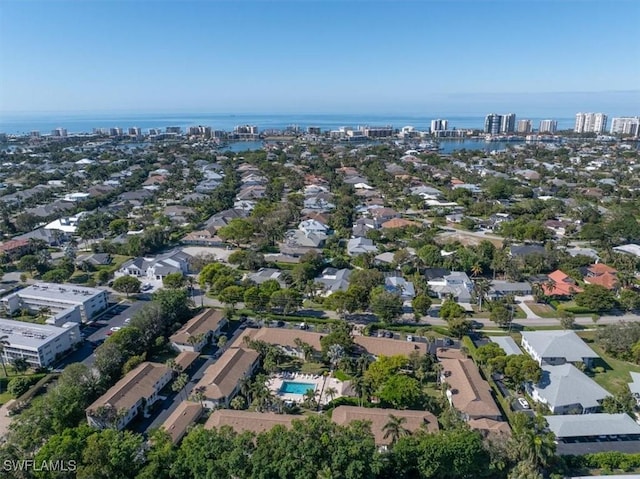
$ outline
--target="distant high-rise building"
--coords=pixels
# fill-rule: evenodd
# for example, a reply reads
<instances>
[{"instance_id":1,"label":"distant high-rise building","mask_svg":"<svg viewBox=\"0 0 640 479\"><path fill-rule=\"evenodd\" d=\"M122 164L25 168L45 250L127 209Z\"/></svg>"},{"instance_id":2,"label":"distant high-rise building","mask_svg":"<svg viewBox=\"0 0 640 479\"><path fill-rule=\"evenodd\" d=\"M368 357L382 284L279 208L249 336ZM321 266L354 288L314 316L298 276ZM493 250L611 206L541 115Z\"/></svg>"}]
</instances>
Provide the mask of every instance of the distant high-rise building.
<instances>
[{"instance_id":1,"label":"distant high-rise building","mask_svg":"<svg viewBox=\"0 0 640 479\"><path fill-rule=\"evenodd\" d=\"M521 119L523 120L518 120L517 123L516 129L517 133L530 133L532 130L532 125L531 120L527 119Z\"/></svg>"},{"instance_id":2,"label":"distant high-rise building","mask_svg":"<svg viewBox=\"0 0 640 479\"><path fill-rule=\"evenodd\" d=\"M67 137L67 130L64 128L57 128L52 131L51 136L56 137Z\"/></svg>"},{"instance_id":3,"label":"distant high-rise building","mask_svg":"<svg viewBox=\"0 0 640 479\"><path fill-rule=\"evenodd\" d=\"M142 133L141 128L137 127L132 127L128 128L128 134L131 136L142 136Z\"/></svg>"},{"instance_id":4,"label":"distant high-rise building","mask_svg":"<svg viewBox=\"0 0 640 479\"><path fill-rule=\"evenodd\" d=\"M500 131L502 133L511 133L515 132L516 120L516 115L513 113L509 113L501 116L501 120Z\"/></svg>"},{"instance_id":5,"label":"distant high-rise building","mask_svg":"<svg viewBox=\"0 0 640 479\"><path fill-rule=\"evenodd\" d=\"M167 132L165 133L181 134L182 130L181 131L181 127L177 126L169 126L171 127L166 127L165 131Z\"/></svg>"},{"instance_id":6,"label":"distant high-rise building","mask_svg":"<svg viewBox=\"0 0 640 479\"><path fill-rule=\"evenodd\" d=\"M606 128L607 119L607 115L600 113L577 113L575 125L574 132L579 133L595 133L600 134L604 132Z\"/></svg>"},{"instance_id":7,"label":"distant high-rise building","mask_svg":"<svg viewBox=\"0 0 640 479\"><path fill-rule=\"evenodd\" d=\"M112 136L122 136L123 133L122 128L116 127L114 127L109 129L109 135Z\"/></svg>"},{"instance_id":8,"label":"distant high-rise building","mask_svg":"<svg viewBox=\"0 0 640 479\"><path fill-rule=\"evenodd\" d=\"M556 133L557 129L557 122L556 120L552 120L548 119L550 120L541 120L540 122L539 129L539 133L552 133L552 134Z\"/></svg>"},{"instance_id":9,"label":"distant high-rise building","mask_svg":"<svg viewBox=\"0 0 640 479\"><path fill-rule=\"evenodd\" d=\"M156 136L161 134L161 130L156 128L150 128L149 131L149 135L152 136Z\"/></svg>"},{"instance_id":10,"label":"distant high-rise building","mask_svg":"<svg viewBox=\"0 0 640 479\"><path fill-rule=\"evenodd\" d=\"M497 114L493 113L486 116L485 121L484 132L492 135L496 135L500 133L502 124L502 115Z\"/></svg>"},{"instance_id":11,"label":"distant high-rise building","mask_svg":"<svg viewBox=\"0 0 640 479\"><path fill-rule=\"evenodd\" d=\"M393 128L390 124L386 126L363 126L360 130L364 136L371 138L385 138L393 136Z\"/></svg>"},{"instance_id":12,"label":"distant high-rise building","mask_svg":"<svg viewBox=\"0 0 640 479\"><path fill-rule=\"evenodd\" d=\"M35 130L34 130L30 132L30 137L35 138L39 138L40 136L40 132Z\"/></svg>"},{"instance_id":13,"label":"distant high-rise building","mask_svg":"<svg viewBox=\"0 0 640 479\"><path fill-rule=\"evenodd\" d=\"M438 131L443 131L448 129L448 120L437 119L433 120L432 119L430 126L430 130L432 133Z\"/></svg>"},{"instance_id":14,"label":"distant high-rise building","mask_svg":"<svg viewBox=\"0 0 640 479\"><path fill-rule=\"evenodd\" d=\"M640 117L618 117L612 119L610 134L620 134L636 136L640 135Z\"/></svg>"},{"instance_id":15,"label":"distant high-rise building","mask_svg":"<svg viewBox=\"0 0 640 479\"><path fill-rule=\"evenodd\" d=\"M309 126L307 129L307 133L311 135L320 135L321 133L321 127L313 126Z\"/></svg>"}]
</instances>

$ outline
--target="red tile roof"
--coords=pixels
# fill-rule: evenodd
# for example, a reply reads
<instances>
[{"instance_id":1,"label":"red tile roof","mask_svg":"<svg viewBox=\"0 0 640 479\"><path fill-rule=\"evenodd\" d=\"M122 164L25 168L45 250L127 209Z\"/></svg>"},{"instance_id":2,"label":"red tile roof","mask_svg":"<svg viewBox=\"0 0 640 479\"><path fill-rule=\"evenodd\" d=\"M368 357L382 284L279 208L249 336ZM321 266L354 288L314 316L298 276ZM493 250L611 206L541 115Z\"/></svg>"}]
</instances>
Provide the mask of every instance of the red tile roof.
<instances>
[{"instance_id":1,"label":"red tile roof","mask_svg":"<svg viewBox=\"0 0 640 479\"><path fill-rule=\"evenodd\" d=\"M544 283L542 284L542 288L545 295L552 296L568 296L576 293L583 292L582 288L578 287L573 279L560 270L556 270L548 275L549 280L553 283L553 288L550 288L548 284Z\"/></svg>"}]
</instances>

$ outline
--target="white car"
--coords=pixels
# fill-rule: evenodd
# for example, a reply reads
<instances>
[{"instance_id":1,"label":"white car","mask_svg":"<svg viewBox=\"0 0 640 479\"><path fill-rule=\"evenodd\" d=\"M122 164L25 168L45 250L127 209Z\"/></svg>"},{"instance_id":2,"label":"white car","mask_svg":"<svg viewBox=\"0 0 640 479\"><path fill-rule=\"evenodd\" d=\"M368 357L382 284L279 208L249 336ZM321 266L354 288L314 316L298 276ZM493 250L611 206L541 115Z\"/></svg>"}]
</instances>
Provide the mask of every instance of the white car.
<instances>
[{"instance_id":1,"label":"white car","mask_svg":"<svg viewBox=\"0 0 640 479\"><path fill-rule=\"evenodd\" d=\"M530 406L526 399L522 398L518 398L518 402L523 409L530 409Z\"/></svg>"},{"instance_id":2,"label":"white car","mask_svg":"<svg viewBox=\"0 0 640 479\"><path fill-rule=\"evenodd\" d=\"M409 342L413 342L414 339L412 335L407 335L406 340Z\"/></svg>"},{"instance_id":3,"label":"white car","mask_svg":"<svg viewBox=\"0 0 640 479\"><path fill-rule=\"evenodd\" d=\"M124 320L124 324L129 324L131 320L131 318L127 318Z\"/></svg>"}]
</instances>

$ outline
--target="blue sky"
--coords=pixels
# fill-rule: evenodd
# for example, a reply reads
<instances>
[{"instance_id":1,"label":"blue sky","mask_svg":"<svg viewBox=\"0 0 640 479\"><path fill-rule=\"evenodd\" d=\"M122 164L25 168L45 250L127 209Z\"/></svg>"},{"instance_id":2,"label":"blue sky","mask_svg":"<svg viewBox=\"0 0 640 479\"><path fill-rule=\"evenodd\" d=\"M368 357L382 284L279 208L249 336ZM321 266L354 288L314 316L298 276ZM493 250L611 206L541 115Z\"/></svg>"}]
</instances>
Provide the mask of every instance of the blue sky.
<instances>
[{"instance_id":1,"label":"blue sky","mask_svg":"<svg viewBox=\"0 0 640 479\"><path fill-rule=\"evenodd\" d=\"M638 41L640 2L636 0L581 1L577 0L445 1L235 1L87 0L66 1L0 0L0 112L37 111L183 111L275 113L297 112L314 113L421 113L478 114L493 110L526 111L531 115L571 113L580 110L612 111L619 115L640 113L640 45Z\"/></svg>"}]
</instances>

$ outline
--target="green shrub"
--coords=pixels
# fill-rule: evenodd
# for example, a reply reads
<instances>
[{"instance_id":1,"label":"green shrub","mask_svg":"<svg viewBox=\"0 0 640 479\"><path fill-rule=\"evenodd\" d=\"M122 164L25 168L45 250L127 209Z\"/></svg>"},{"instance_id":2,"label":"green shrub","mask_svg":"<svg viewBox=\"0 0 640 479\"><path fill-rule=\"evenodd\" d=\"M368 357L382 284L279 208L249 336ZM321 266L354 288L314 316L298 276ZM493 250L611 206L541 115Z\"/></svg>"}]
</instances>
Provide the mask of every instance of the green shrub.
<instances>
[{"instance_id":1,"label":"green shrub","mask_svg":"<svg viewBox=\"0 0 640 479\"><path fill-rule=\"evenodd\" d=\"M33 381L26 377L15 377L10 380L8 384L7 391L15 397L18 397L24 394L29 388Z\"/></svg>"}]
</instances>

